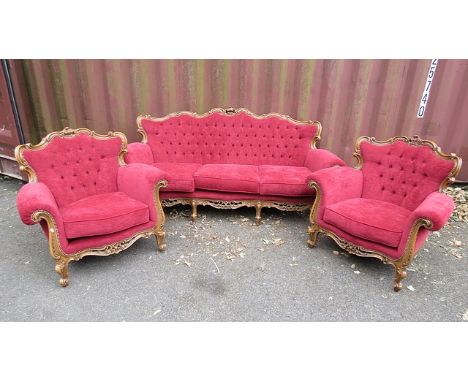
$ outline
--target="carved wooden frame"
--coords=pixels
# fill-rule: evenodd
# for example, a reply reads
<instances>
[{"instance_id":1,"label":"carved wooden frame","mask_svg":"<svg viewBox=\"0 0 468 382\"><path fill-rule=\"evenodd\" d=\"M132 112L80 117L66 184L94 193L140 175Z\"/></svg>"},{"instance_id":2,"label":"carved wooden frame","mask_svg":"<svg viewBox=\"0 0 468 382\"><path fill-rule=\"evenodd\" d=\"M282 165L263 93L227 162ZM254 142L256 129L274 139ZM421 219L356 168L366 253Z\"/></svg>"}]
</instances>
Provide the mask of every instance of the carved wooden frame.
<instances>
[{"instance_id":1,"label":"carved wooden frame","mask_svg":"<svg viewBox=\"0 0 468 382\"><path fill-rule=\"evenodd\" d=\"M220 209L235 209L243 207L254 207L256 210L256 215L255 220L258 225L261 221L261 212L262 208L275 208L284 211L303 211L308 209L312 206L309 204L295 204L276 201L254 200L230 200L230 201L210 199L194 198L177 198L175 199L168 199L162 200L162 204L164 207L168 207L180 204L183 205L190 205L192 208L192 212L191 216L192 220L196 220L198 216L198 206L200 205L207 206L205 205Z\"/></svg>"},{"instance_id":2,"label":"carved wooden frame","mask_svg":"<svg viewBox=\"0 0 468 382\"><path fill-rule=\"evenodd\" d=\"M261 212L262 208L274 208L285 211L302 211L310 208L311 204L301 204L284 202L260 200L247 200L227 201L215 199L189 198L164 199L162 202L164 206L173 206L179 204L192 206L192 212L191 216L194 221L198 217L197 208L198 205L208 205L215 208L224 209L236 209L242 207L256 207L256 222L258 225L261 221ZM187 111L174 112L162 117L154 117L150 115L140 115L137 119L138 132L142 137L141 143L148 143L148 138L146 132L143 128L141 122L142 119L148 119L158 122L165 121L172 118L180 116L188 116L199 119L215 114L235 115L241 113L243 113L260 120L275 117L289 122L296 125L315 125L317 130L310 144L310 148L317 148L319 142L321 138L322 126L319 121L301 121L293 119L289 116L277 113L271 113L258 115L245 108L214 108L203 114Z\"/></svg>"},{"instance_id":3,"label":"carved wooden frame","mask_svg":"<svg viewBox=\"0 0 468 382\"><path fill-rule=\"evenodd\" d=\"M31 218L33 221L39 223L42 219L46 222L48 229L48 235L50 255L55 261L55 270L61 277L59 281L61 286L66 287L69 283L68 265L72 261L77 261L86 256L106 256L118 253L129 247L137 240L143 237L147 238L154 234L157 242L158 249L162 251L166 249L164 226L165 220L165 215L161 204L160 195L160 189L167 186L167 180L161 180L155 186L154 191L154 199L156 211L156 223L154 227L134 234L130 237L120 241L112 243L99 247L86 249L70 254L65 253L61 247L59 234L55 220L51 214L43 210L39 210L32 213ZM38 144L34 145L30 143L20 145L15 148L15 156L21 170L27 173L29 182L33 183L37 182L37 175L31 165L28 163L23 154L27 150L39 150L43 149L54 139L58 137L72 138L80 134L86 134L94 138L103 140L116 137L121 139L121 149L118 156L119 166L125 166L124 156L127 152L127 141L126 137L123 133L110 131L106 134L99 134L86 128L72 129L67 127L60 131L55 131L50 133L45 137Z\"/></svg>"},{"instance_id":4,"label":"carved wooden frame","mask_svg":"<svg viewBox=\"0 0 468 382\"><path fill-rule=\"evenodd\" d=\"M421 228L432 229L433 223L428 219L420 218L416 220L411 228L403 254L399 259L393 259L381 252L364 248L348 241L331 231L320 226L317 222L317 216L321 199L321 191L319 186L316 182L311 181L308 186L316 191L316 196L309 216L310 224L308 229L309 237L308 243L311 248L316 245L319 232L331 238L344 250L352 254L364 257L372 257L380 259L385 264L391 264L395 269L394 290L398 291L402 289L402 281L407 275L406 267L412 262L416 255L415 246L418 233ZM362 136L357 139L355 145L355 149L353 155L357 162L355 169L361 169L363 160L360 148L362 142L367 142L378 145L385 145L400 141L416 146L428 146L439 156L444 159L453 161L454 165L447 177L442 181L439 190L442 192L449 184L453 183L461 168L462 160L455 153L445 154L435 142L428 140L424 140L417 136L412 137L398 136L382 141L377 140L373 137Z\"/></svg>"}]
</instances>

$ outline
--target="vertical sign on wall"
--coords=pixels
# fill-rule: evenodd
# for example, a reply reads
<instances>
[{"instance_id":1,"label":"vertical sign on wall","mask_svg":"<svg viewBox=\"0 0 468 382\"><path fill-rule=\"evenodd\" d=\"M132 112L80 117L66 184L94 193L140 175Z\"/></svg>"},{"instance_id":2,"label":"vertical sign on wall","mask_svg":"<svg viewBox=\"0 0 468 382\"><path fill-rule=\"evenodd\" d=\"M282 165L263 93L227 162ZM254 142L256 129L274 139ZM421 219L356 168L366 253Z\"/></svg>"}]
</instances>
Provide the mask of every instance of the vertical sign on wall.
<instances>
[{"instance_id":1,"label":"vertical sign on wall","mask_svg":"<svg viewBox=\"0 0 468 382\"><path fill-rule=\"evenodd\" d=\"M438 59L432 59L431 63L427 77L425 86L421 99L417 114L417 118L423 118L427 105L429 97L431 85L433 81L437 65Z\"/></svg>"}]
</instances>

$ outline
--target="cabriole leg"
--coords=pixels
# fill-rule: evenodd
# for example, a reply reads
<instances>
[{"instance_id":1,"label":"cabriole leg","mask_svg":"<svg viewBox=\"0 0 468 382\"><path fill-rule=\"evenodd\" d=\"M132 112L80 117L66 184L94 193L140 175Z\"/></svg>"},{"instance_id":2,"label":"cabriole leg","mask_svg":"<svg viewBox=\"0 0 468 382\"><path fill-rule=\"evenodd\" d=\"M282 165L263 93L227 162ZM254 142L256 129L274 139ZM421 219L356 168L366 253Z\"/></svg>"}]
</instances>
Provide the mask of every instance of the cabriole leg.
<instances>
[{"instance_id":1,"label":"cabriole leg","mask_svg":"<svg viewBox=\"0 0 468 382\"><path fill-rule=\"evenodd\" d=\"M395 272L394 287L394 291L397 292L401 290L403 286L402 281L404 279L407 277L407 272L405 267L399 265L395 265Z\"/></svg>"},{"instance_id":2,"label":"cabriole leg","mask_svg":"<svg viewBox=\"0 0 468 382\"><path fill-rule=\"evenodd\" d=\"M155 234L156 238L157 246L159 251L165 251L167 247L165 239L165 233L163 230L159 230L158 232L157 230Z\"/></svg>"},{"instance_id":3,"label":"cabriole leg","mask_svg":"<svg viewBox=\"0 0 468 382\"><path fill-rule=\"evenodd\" d=\"M255 206L256 210L256 215L255 220L257 225L259 225L261 222L261 214L262 206L261 202L257 202Z\"/></svg>"},{"instance_id":4,"label":"cabriole leg","mask_svg":"<svg viewBox=\"0 0 468 382\"><path fill-rule=\"evenodd\" d=\"M308 230L309 236L308 244L312 249L316 245L319 232L318 225L314 224L310 226L309 226Z\"/></svg>"},{"instance_id":5,"label":"cabriole leg","mask_svg":"<svg viewBox=\"0 0 468 382\"><path fill-rule=\"evenodd\" d=\"M194 200L192 200L191 203L192 210L192 214L191 215L192 221L194 221L196 220L198 216L197 211L197 202Z\"/></svg>"},{"instance_id":6,"label":"cabriole leg","mask_svg":"<svg viewBox=\"0 0 468 382\"><path fill-rule=\"evenodd\" d=\"M62 287L65 287L69 285L68 265L70 260L70 259L63 257L58 258L60 259L56 259L55 271L62 277L60 278L59 282Z\"/></svg>"}]
</instances>

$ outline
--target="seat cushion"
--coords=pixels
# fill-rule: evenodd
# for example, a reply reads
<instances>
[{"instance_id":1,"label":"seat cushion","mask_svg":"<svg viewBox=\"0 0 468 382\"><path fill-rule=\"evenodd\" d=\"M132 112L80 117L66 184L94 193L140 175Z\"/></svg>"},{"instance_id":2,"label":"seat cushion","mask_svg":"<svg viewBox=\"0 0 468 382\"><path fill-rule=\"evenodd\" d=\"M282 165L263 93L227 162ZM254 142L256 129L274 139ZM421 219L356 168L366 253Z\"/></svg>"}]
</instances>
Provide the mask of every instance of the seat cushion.
<instances>
[{"instance_id":1,"label":"seat cushion","mask_svg":"<svg viewBox=\"0 0 468 382\"><path fill-rule=\"evenodd\" d=\"M66 235L68 239L90 236L104 235L121 231L145 223L149 222L149 209L147 205L139 201L133 199L121 192L111 192L113 193L100 194L87 197L79 200L61 209L64 225Z\"/></svg>"},{"instance_id":2,"label":"seat cushion","mask_svg":"<svg viewBox=\"0 0 468 382\"><path fill-rule=\"evenodd\" d=\"M325 222L338 228L345 232L358 237L392 247L398 247L404 226L411 211L397 205L387 202L378 200L359 198L354 198L330 205L325 208L323 219Z\"/></svg>"},{"instance_id":3,"label":"seat cushion","mask_svg":"<svg viewBox=\"0 0 468 382\"><path fill-rule=\"evenodd\" d=\"M194 178L195 182L195 187L199 189L228 192L236 192L258 194L259 192L259 182L258 167L249 165L225 164L208 164L203 166L195 172Z\"/></svg>"},{"instance_id":4,"label":"seat cushion","mask_svg":"<svg viewBox=\"0 0 468 382\"><path fill-rule=\"evenodd\" d=\"M314 191L307 186L307 181L312 173L307 167L285 166L281 166L263 165L259 167L260 187L260 194L263 195L298 196L305 196L312 195Z\"/></svg>"},{"instance_id":5,"label":"seat cushion","mask_svg":"<svg viewBox=\"0 0 468 382\"><path fill-rule=\"evenodd\" d=\"M194 174L202 165L198 163L172 163L170 162L160 163L159 162L152 165L166 172L167 174L168 186L164 188L164 192L172 191L185 192L193 192L195 188L194 179Z\"/></svg>"}]
</instances>

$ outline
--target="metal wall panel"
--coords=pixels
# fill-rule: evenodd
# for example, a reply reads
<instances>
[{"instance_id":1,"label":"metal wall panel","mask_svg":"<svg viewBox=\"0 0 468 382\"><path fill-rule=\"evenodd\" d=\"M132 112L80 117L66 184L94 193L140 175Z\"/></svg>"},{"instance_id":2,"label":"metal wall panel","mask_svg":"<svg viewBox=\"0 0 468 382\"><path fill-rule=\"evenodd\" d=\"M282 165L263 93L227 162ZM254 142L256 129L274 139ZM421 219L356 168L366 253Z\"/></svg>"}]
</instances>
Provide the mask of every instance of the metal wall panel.
<instances>
[{"instance_id":1,"label":"metal wall panel","mask_svg":"<svg viewBox=\"0 0 468 382\"><path fill-rule=\"evenodd\" d=\"M9 90L11 90L11 84L8 75L7 61L1 59L0 66L0 173L16 177L21 177L19 169L14 158L14 148L22 142L18 131L17 121L15 117L14 104Z\"/></svg>"},{"instance_id":2,"label":"metal wall panel","mask_svg":"<svg viewBox=\"0 0 468 382\"><path fill-rule=\"evenodd\" d=\"M319 119L324 127L321 147L331 149L352 165L353 142L359 135L370 135L383 139L396 135L419 135L424 138L435 140L442 148L468 159L468 60L439 60L425 116L420 120L416 116L431 60L422 60L10 60L27 141L36 142L47 133L65 127L86 127L101 132L111 129L125 132L131 142L137 140L135 117L142 112L160 116L174 111L187 110L203 112L215 107L245 107L259 114L274 111L300 119ZM468 180L468 165L464 165L459 180Z\"/></svg>"}]
</instances>

